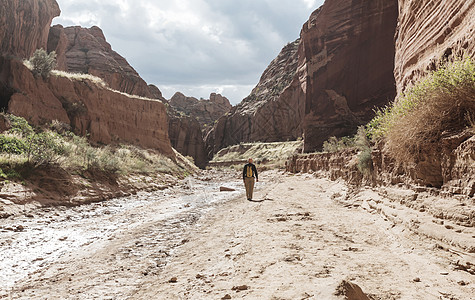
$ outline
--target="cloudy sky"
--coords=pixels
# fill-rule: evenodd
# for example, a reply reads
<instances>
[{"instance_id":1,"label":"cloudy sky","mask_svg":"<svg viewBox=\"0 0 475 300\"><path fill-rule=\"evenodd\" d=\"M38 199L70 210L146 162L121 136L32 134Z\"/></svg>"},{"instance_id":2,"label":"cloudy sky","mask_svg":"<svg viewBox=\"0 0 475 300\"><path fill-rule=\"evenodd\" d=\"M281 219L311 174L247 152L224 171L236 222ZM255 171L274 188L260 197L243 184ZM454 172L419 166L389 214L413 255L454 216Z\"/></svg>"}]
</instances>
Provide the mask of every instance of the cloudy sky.
<instances>
[{"instance_id":1,"label":"cloudy sky","mask_svg":"<svg viewBox=\"0 0 475 300\"><path fill-rule=\"evenodd\" d=\"M108 41L117 52L126 58L145 80L158 86L166 98L170 98L177 90L189 96L208 98L211 92L221 93L229 98L233 104L240 102L257 83L263 71L285 44L298 38L302 26L312 12L322 4L322 0L176 0L57 0L62 10L61 16L55 19L52 23L66 26L77 25L88 27L95 25L102 28Z\"/></svg>"}]
</instances>

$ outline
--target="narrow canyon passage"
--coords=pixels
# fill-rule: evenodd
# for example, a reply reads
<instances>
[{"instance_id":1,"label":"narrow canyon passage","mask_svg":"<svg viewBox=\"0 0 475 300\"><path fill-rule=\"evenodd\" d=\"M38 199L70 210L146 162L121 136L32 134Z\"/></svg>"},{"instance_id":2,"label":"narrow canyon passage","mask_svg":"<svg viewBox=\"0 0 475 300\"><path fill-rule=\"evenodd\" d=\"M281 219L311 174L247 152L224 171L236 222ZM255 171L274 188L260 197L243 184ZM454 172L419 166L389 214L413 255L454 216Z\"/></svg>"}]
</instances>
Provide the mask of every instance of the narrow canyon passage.
<instances>
[{"instance_id":1,"label":"narrow canyon passage","mask_svg":"<svg viewBox=\"0 0 475 300\"><path fill-rule=\"evenodd\" d=\"M225 177L218 183L209 183L209 189L202 189L195 178L184 184L182 194L170 202L163 201L144 203L118 213L112 212L113 219L122 224L103 236L79 246L20 280L10 289L2 291L0 298L28 299L220 299L228 295L233 299L331 299L338 284L343 280L354 282L375 299L470 299L475 293L472 274L454 268L455 254L438 248L435 241L415 234L402 225L394 224L378 213L369 213L360 202L355 202L345 183L309 175L284 175L276 171L262 173L256 196L257 202L248 202L242 195L241 182L232 176ZM214 192L219 184L237 188L237 192L222 194ZM171 207L177 208L164 218L163 212ZM372 194L366 193L368 202ZM94 218L85 220L90 224ZM218 197L211 201L211 195Z\"/></svg>"}]
</instances>

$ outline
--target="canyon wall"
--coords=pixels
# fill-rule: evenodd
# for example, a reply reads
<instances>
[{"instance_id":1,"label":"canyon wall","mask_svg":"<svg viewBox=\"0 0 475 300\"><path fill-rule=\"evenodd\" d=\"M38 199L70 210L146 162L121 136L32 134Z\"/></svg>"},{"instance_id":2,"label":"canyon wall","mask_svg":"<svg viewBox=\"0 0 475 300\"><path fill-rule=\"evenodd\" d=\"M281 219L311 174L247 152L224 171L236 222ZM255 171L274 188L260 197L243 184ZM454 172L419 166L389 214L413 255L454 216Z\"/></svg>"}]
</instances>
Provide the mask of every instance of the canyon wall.
<instances>
[{"instance_id":1,"label":"canyon wall","mask_svg":"<svg viewBox=\"0 0 475 300\"><path fill-rule=\"evenodd\" d=\"M113 144L125 142L143 147L157 150L170 158L175 156L168 137L168 122L165 105L157 100L148 100L125 95L116 91L104 87L86 79L81 80L53 75L47 79L35 78L30 70L24 66L21 61L11 60L4 60L0 67L5 73L9 73L9 84L16 92L12 95L8 104L8 112L23 117L33 124L42 124L57 120L64 123L70 124L76 133L83 136L88 135L91 141L104 144Z\"/></svg>"},{"instance_id":2,"label":"canyon wall","mask_svg":"<svg viewBox=\"0 0 475 300\"><path fill-rule=\"evenodd\" d=\"M396 0L376 0L372 1L354 0L327 0L323 6L312 14L309 20L303 27L301 35L303 52L306 62L308 75L306 89L304 130L305 140L304 152L320 150L323 142L333 135L339 137L354 134L358 125L365 124L374 117L373 109L392 101L396 93L395 82L393 74L395 49L394 42L398 13Z\"/></svg>"},{"instance_id":3,"label":"canyon wall","mask_svg":"<svg viewBox=\"0 0 475 300\"><path fill-rule=\"evenodd\" d=\"M78 26L64 28L60 25L56 25L50 28L50 32L48 40L48 51L57 51L58 69L74 73L90 74L102 78L112 89L134 95L152 98L156 95L124 57L115 52L107 41L101 29L96 26L89 28L85 28Z\"/></svg>"},{"instance_id":4,"label":"canyon wall","mask_svg":"<svg viewBox=\"0 0 475 300\"><path fill-rule=\"evenodd\" d=\"M430 71L435 70L439 63L456 56L468 56L475 57L475 1L453 0L448 1L440 0L399 0L399 22L396 43L395 66L394 72L399 93L403 91L406 87L419 79Z\"/></svg>"},{"instance_id":5,"label":"canyon wall","mask_svg":"<svg viewBox=\"0 0 475 300\"><path fill-rule=\"evenodd\" d=\"M124 59L111 50L99 28L84 29L78 28L65 29L57 26L51 31L60 30L48 41L52 18L60 14L57 1L37 0L13 1L7 0L0 3L0 30L1 42L0 71L0 95L2 108L16 115L21 116L34 124L43 124L56 120L71 125L77 134L88 136L91 141L106 144L125 142L156 150L171 158L175 157L168 135L168 120L165 106L161 101L145 99L124 94L80 76L52 75L48 79L36 78L24 64L22 60L29 57L38 47L46 49L48 45L58 51L59 66L70 71L79 71L80 66L87 68L88 73L103 75L110 85L136 94L153 90L156 95L160 94L159 90L150 87L144 82L139 85L133 84L135 76L140 78ZM67 53L74 54L78 47L84 47L84 52L89 53L89 44L93 48L86 60L80 55L72 60L78 63L72 66ZM107 52L112 57L111 61L107 56L102 66L99 57ZM91 62L104 68L93 69L87 62ZM128 79L122 80L121 74L130 75ZM72 35L75 43L69 42Z\"/></svg>"},{"instance_id":6,"label":"canyon wall","mask_svg":"<svg viewBox=\"0 0 475 300\"><path fill-rule=\"evenodd\" d=\"M299 40L286 46L265 71L259 83L249 96L226 116L221 118L206 138L209 152L215 153L224 147L242 142L265 141L263 142L294 140L303 135L305 143L304 150L308 152L319 150L324 142L331 136L339 137L355 133L357 126L367 123L374 115L373 109L388 104L396 95L395 80L393 75L395 50L394 39L398 15L397 1L327 0L324 5L313 13L302 29Z\"/></svg>"},{"instance_id":7,"label":"canyon wall","mask_svg":"<svg viewBox=\"0 0 475 300\"><path fill-rule=\"evenodd\" d=\"M27 58L31 56L35 50L41 48L46 49L48 36L49 32L49 28L54 17L59 16L60 12L59 6L55 0L2 0L0 7L0 55L7 56L11 56L21 58Z\"/></svg>"},{"instance_id":8,"label":"canyon wall","mask_svg":"<svg viewBox=\"0 0 475 300\"><path fill-rule=\"evenodd\" d=\"M299 58L299 40L284 47L280 53L270 64L263 74L258 84L247 98L234 108L225 116L221 117L205 138L210 156L225 147L243 142L250 142L259 141L268 142L294 140L302 136L303 104L305 92L305 67L298 68Z\"/></svg>"},{"instance_id":9,"label":"canyon wall","mask_svg":"<svg viewBox=\"0 0 475 300\"><path fill-rule=\"evenodd\" d=\"M199 100L193 97L188 97L177 91L169 101L170 106L174 108L176 111L188 116L196 119L204 129L211 127L217 119L229 112L232 106L227 98L219 94L211 93L209 99L201 99Z\"/></svg>"}]
</instances>

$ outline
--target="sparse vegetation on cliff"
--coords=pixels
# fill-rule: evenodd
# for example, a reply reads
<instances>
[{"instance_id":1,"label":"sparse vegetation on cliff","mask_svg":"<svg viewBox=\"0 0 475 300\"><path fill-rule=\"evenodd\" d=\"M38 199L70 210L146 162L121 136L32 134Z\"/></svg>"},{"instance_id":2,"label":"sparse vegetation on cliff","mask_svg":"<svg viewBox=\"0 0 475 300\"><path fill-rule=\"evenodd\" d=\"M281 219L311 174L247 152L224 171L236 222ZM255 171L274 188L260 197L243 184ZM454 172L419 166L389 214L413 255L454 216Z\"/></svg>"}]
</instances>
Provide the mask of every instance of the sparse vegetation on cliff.
<instances>
[{"instance_id":1,"label":"sparse vegetation on cliff","mask_svg":"<svg viewBox=\"0 0 475 300\"><path fill-rule=\"evenodd\" d=\"M366 126L373 140L384 140L389 151L396 160L402 163L407 163L415 161L420 153L438 143L444 134L462 131L469 127L473 126L473 119L475 115L475 62L469 58L463 58L443 65L437 70L429 74L422 80L408 89L390 105L383 108L376 113L376 117Z\"/></svg>"},{"instance_id":2,"label":"sparse vegetation on cliff","mask_svg":"<svg viewBox=\"0 0 475 300\"><path fill-rule=\"evenodd\" d=\"M46 78L50 75L52 70L56 67L56 53L57 52L53 51L48 54L44 49L37 49L31 57L27 62L27 64L30 68L36 77L40 77Z\"/></svg>"}]
</instances>

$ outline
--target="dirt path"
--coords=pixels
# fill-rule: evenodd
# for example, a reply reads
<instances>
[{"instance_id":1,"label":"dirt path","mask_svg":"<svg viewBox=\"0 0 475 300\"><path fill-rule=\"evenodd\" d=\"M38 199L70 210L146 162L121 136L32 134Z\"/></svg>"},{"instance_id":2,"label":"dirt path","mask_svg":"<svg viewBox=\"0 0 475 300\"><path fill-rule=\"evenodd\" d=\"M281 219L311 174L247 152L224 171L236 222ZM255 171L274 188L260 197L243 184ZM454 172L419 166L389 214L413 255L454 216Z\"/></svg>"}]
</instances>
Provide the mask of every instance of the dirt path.
<instances>
[{"instance_id":1,"label":"dirt path","mask_svg":"<svg viewBox=\"0 0 475 300\"><path fill-rule=\"evenodd\" d=\"M4 298L48 299L220 299L228 295L233 299L332 299L336 286L344 279L354 282L375 299L474 299L475 291L474 277L466 271L454 270L453 262L458 258L453 254L437 248L434 241L414 234L401 224L395 225L377 213L370 213L359 206L342 204L348 191L345 184L309 175L283 176L273 172L262 175L262 184L255 199L267 199L261 202L248 202L241 197L230 201L216 203L204 210L196 211L192 209L176 215L171 219L160 219L158 207L143 207L139 215L144 221L128 230L125 226L109 237L67 254L59 260L24 279Z\"/></svg>"}]
</instances>

